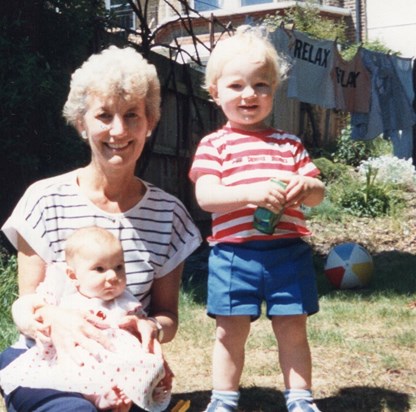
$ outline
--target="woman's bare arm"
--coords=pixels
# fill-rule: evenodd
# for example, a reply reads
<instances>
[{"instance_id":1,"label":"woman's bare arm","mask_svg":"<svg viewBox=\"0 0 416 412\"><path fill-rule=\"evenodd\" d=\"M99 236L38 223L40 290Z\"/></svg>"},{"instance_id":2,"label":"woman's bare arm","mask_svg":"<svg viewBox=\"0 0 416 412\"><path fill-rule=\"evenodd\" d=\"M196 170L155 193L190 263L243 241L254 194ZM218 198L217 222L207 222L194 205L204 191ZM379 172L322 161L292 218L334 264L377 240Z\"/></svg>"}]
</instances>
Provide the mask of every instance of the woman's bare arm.
<instances>
[{"instance_id":1,"label":"woman's bare arm","mask_svg":"<svg viewBox=\"0 0 416 412\"><path fill-rule=\"evenodd\" d=\"M80 311L67 310L51 305L39 305L39 299L34 295L39 284L44 280L46 271L46 264L20 235L18 241L18 281L20 297L13 307L13 314L16 325L21 332L31 338L37 338L37 332L43 332L47 327L50 332L50 336L58 353L64 354L71 357L77 362L77 352L73 349L79 344L94 354L98 354L103 346L108 347L106 339L100 330L85 319L85 314Z\"/></svg>"}]
</instances>

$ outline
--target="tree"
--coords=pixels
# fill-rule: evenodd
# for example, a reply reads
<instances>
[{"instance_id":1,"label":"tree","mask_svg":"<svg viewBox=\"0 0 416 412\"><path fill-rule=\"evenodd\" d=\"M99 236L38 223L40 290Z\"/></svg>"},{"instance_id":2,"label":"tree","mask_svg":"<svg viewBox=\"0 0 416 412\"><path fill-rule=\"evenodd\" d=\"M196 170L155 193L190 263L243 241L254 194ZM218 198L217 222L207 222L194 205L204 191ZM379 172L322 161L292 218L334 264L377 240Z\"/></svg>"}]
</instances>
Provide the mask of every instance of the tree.
<instances>
[{"instance_id":1,"label":"tree","mask_svg":"<svg viewBox=\"0 0 416 412\"><path fill-rule=\"evenodd\" d=\"M287 10L284 15L270 15L263 21L267 26L276 28L283 24L302 32L307 33L313 37L325 40L336 40L343 44L346 40L346 29L347 27L344 21L335 21L332 19L322 16L315 2L307 1L304 3L300 3Z\"/></svg>"},{"instance_id":2,"label":"tree","mask_svg":"<svg viewBox=\"0 0 416 412\"><path fill-rule=\"evenodd\" d=\"M0 9L0 79L0 154L1 158L0 169L0 219L3 221L28 184L40 178L65 171L82 162L86 157L86 148L70 127L65 126L61 111L67 95L70 74L88 55L99 47L99 33L104 32L104 21L95 16L105 16L105 11L100 7L101 2L96 0L34 0L20 0L13 2L2 2Z\"/></svg>"}]
</instances>

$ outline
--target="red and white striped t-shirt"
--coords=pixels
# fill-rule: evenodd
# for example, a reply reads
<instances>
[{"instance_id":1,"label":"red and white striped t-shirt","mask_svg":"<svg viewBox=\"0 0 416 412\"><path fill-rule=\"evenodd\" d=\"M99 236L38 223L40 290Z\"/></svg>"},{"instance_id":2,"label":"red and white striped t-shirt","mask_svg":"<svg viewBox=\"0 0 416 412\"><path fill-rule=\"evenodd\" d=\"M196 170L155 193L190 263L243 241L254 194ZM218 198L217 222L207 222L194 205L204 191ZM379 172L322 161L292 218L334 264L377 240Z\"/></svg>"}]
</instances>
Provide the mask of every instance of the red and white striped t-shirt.
<instances>
[{"instance_id":1,"label":"red and white striped t-shirt","mask_svg":"<svg viewBox=\"0 0 416 412\"><path fill-rule=\"evenodd\" d=\"M249 132L233 128L228 124L221 129L203 138L198 146L189 175L192 181L196 182L200 176L210 174L219 177L223 185L230 186L253 183L267 180L274 177L278 178L283 175L296 174L314 177L320 172L312 162L300 139L295 136L272 128L259 132ZM311 234L307 227L302 211L298 208L287 208L272 235L263 234L253 227L253 214L255 210L255 205L241 208L225 213L212 213L212 235L208 239L211 244L222 242L238 243L247 241L306 236Z\"/></svg>"}]
</instances>

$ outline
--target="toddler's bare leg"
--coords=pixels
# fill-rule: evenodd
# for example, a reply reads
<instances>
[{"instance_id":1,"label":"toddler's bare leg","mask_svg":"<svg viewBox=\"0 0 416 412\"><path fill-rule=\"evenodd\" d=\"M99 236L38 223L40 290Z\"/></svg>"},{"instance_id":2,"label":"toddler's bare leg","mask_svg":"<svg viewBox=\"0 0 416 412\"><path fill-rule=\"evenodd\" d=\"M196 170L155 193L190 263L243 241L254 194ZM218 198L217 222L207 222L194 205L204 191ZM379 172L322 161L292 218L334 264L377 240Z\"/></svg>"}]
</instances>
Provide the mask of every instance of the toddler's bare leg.
<instances>
[{"instance_id":1,"label":"toddler's bare leg","mask_svg":"<svg viewBox=\"0 0 416 412\"><path fill-rule=\"evenodd\" d=\"M213 389L223 391L238 391L241 376L244 364L244 359L245 353L244 348L250 329L250 316L217 316L216 321L216 337L213 354Z\"/></svg>"},{"instance_id":2,"label":"toddler's bare leg","mask_svg":"<svg viewBox=\"0 0 416 412\"><path fill-rule=\"evenodd\" d=\"M284 382L287 389L310 389L312 377L311 355L307 337L306 323L307 319L307 315L294 315L292 316L273 316L272 321L273 330L277 340L279 348L279 359L284 378Z\"/></svg>"}]
</instances>

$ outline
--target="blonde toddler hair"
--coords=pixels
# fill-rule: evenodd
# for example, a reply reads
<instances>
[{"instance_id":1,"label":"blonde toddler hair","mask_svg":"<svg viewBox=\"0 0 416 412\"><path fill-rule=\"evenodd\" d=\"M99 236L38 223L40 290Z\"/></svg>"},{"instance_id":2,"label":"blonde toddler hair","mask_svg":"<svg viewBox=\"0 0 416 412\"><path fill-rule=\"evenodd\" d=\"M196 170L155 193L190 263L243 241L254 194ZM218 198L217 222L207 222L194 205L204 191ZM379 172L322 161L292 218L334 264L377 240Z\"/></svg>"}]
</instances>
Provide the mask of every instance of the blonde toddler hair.
<instances>
[{"instance_id":1,"label":"blonde toddler hair","mask_svg":"<svg viewBox=\"0 0 416 412\"><path fill-rule=\"evenodd\" d=\"M258 27L240 26L233 36L218 42L210 55L206 69L205 76L205 89L209 90L211 86L215 86L222 73L223 68L229 61L237 59L241 56L249 56L254 60L263 62L270 70L270 80L273 88L276 89L280 82L281 78L281 60L272 44L267 38L266 33Z\"/></svg>"}]
</instances>

